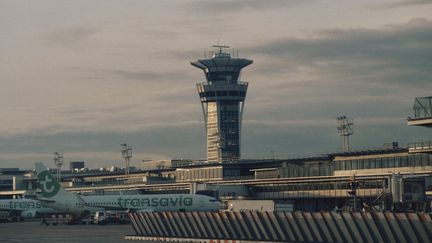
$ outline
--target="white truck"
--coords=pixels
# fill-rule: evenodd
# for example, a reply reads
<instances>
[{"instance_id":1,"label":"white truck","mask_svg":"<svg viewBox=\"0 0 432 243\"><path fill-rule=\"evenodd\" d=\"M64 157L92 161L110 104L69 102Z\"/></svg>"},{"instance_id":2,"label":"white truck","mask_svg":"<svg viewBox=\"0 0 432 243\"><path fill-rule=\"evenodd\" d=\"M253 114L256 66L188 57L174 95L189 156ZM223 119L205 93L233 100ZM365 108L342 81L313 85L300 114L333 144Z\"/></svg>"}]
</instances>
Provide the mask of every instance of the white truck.
<instances>
[{"instance_id":1,"label":"white truck","mask_svg":"<svg viewBox=\"0 0 432 243\"><path fill-rule=\"evenodd\" d=\"M243 211L267 212L273 212L275 209L275 204L273 200L228 200L227 203L227 210L230 211L240 212Z\"/></svg>"},{"instance_id":2,"label":"white truck","mask_svg":"<svg viewBox=\"0 0 432 243\"><path fill-rule=\"evenodd\" d=\"M129 223L129 219L127 213L128 212L120 211L96 211L95 215L93 220L94 224L104 225L107 224L124 224Z\"/></svg>"}]
</instances>

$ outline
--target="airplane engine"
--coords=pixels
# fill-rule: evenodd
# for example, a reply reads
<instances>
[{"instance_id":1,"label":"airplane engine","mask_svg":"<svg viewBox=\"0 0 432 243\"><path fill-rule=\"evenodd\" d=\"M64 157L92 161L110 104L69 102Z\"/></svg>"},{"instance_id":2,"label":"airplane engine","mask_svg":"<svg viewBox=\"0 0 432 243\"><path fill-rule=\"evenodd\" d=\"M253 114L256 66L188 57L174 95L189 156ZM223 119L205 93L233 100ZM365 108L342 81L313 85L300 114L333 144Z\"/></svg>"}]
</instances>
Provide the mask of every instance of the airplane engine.
<instances>
[{"instance_id":1,"label":"airplane engine","mask_svg":"<svg viewBox=\"0 0 432 243\"><path fill-rule=\"evenodd\" d=\"M25 210L27 211L22 211L20 215L20 217L24 219L28 219L35 218L36 216L36 211L34 210Z\"/></svg>"}]
</instances>

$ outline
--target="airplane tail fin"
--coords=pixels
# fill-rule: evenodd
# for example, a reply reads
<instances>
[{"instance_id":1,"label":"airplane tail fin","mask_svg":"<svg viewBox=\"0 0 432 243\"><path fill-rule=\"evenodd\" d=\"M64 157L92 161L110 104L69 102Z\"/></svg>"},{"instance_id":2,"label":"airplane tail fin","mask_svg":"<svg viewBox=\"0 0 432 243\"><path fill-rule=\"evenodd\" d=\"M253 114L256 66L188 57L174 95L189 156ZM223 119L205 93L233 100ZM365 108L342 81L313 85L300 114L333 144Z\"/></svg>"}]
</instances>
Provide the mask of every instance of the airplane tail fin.
<instances>
[{"instance_id":1,"label":"airplane tail fin","mask_svg":"<svg viewBox=\"0 0 432 243\"><path fill-rule=\"evenodd\" d=\"M35 164L38 181L38 187L42 192L42 196L45 198L52 199L65 196L65 195L70 194L64 190L60 184L52 175L48 170L43 163L39 162L36 162Z\"/></svg>"}]
</instances>

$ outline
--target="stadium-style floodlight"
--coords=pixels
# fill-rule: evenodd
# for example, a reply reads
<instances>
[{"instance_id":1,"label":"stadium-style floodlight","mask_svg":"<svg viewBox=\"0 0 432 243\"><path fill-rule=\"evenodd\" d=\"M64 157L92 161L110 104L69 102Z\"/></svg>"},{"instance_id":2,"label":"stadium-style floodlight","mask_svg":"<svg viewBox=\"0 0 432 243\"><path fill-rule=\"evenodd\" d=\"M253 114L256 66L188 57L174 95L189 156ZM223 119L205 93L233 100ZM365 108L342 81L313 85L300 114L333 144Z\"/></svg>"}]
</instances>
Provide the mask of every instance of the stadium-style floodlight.
<instances>
[{"instance_id":1,"label":"stadium-style floodlight","mask_svg":"<svg viewBox=\"0 0 432 243\"><path fill-rule=\"evenodd\" d=\"M272 155L272 159L274 162L275 158L275 152L277 151L273 150L270 150L270 152Z\"/></svg>"},{"instance_id":2,"label":"stadium-style floodlight","mask_svg":"<svg viewBox=\"0 0 432 243\"><path fill-rule=\"evenodd\" d=\"M55 152L54 155L54 162L57 168L57 179L60 183L61 175L60 177L61 168L63 164L63 155L57 152Z\"/></svg>"},{"instance_id":3,"label":"stadium-style floodlight","mask_svg":"<svg viewBox=\"0 0 432 243\"><path fill-rule=\"evenodd\" d=\"M121 154L122 152L122 157L125 161L125 175L128 176L130 171L130 158L132 158L132 147L129 145L125 143L120 145L122 146L122 147Z\"/></svg>"},{"instance_id":4,"label":"stadium-style floodlight","mask_svg":"<svg viewBox=\"0 0 432 243\"><path fill-rule=\"evenodd\" d=\"M339 116L337 118L338 132L342 138L342 148L344 152L349 151L350 149L349 136L354 134L353 130L353 126L354 124L353 119L349 119L345 116Z\"/></svg>"}]
</instances>

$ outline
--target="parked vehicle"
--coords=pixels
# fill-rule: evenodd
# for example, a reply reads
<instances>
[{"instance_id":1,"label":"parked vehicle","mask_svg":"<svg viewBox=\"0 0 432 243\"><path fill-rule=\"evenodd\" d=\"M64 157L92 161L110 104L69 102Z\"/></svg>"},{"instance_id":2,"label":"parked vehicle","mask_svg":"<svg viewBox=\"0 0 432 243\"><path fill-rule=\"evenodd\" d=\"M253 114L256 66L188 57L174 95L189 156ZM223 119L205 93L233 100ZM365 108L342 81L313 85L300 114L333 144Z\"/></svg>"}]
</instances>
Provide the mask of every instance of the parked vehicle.
<instances>
[{"instance_id":1,"label":"parked vehicle","mask_svg":"<svg viewBox=\"0 0 432 243\"><path fill-rule=\"evenodd\" d=\"M70 216L71 215L63 215L59 214L61 215L52 215L49 217L43 217L41 224L45 224L47 226L51 225L68 224L70 223L72 219Z\"/></svg>"},{"instance_id":2,"label":"parked vehicle","mask_svg":"<svg viewBox=\"0 0 432 243\"><path fill-rule=\"evenodd\" d=\"M79 224L87 225L91 224L95 224L94 223L95 214L90 214L88 215L87 215L79 220Z\"/></svg>"},{"instance_id":3,"label":"parked vehicle","mask_svg":"<svg viewBox=\"0 0 432 243\"><path fill-rule=\"evenodd\" d=\"M129 222L129 219L126 211L97 211L94 216L94 218L93 222L96 224L102 225L109 224L125 224Z\"/></svg>"}]
</instances>

